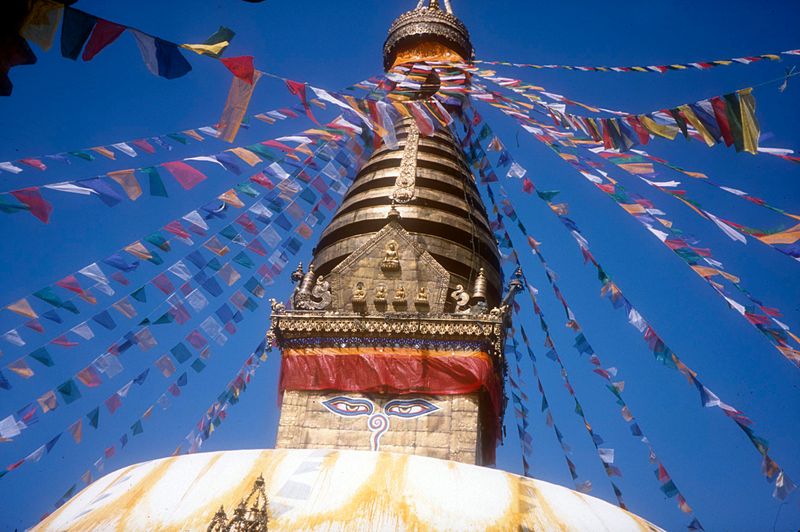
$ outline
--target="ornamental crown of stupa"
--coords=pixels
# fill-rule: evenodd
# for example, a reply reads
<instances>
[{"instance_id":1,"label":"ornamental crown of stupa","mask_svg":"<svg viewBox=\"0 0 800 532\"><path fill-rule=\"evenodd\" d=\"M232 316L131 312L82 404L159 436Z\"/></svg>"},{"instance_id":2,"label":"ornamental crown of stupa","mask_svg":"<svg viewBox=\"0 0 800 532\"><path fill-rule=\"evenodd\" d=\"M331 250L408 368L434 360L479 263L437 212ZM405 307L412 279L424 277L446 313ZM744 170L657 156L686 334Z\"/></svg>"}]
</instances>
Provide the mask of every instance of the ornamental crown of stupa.
<instances>
[{"instance_id":1,"label":"ornamental crown of stupa","mask_svg":"<svg viewBox=\"0 0 800 532\"><path fill-rule=\"evenodd\" d=\"M473 55L473 49L468 30L462 21L454 15L449 0L444 0L444 10L440 6L438 0L429 0L427 7L424 0L420 0L415 9L411 10L400 15L390 26L383 50L384 67L388 70L396 61L399 52L423 44L437 43L456 53L463 59L470 60Z\"/></svg>"}]
</instances>

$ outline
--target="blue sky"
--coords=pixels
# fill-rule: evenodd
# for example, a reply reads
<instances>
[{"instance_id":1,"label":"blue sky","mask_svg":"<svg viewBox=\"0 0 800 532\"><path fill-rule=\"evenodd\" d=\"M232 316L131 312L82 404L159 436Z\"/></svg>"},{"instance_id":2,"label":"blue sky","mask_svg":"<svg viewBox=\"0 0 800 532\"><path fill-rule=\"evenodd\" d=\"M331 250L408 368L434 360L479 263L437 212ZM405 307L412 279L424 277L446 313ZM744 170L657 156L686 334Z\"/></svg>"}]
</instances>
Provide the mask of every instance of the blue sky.
<instances>
[{"instance_id":1,"label":"blue sky","mask_svg":"<svg viewBox=\"0 0 800 532\"><path fill-rule=\"evenodd\" d=\"M720 397L748 414L771 447L771 454L797 482L800 478L800 454L796 440L800 423L800 373L724 303L678 259L594 187L507 118L487 108L478 107L520 163L526 165L540 189L558 189L599 260L666 341ZM583 264L569 236L538 200L516 202L527 226L534 232L589 340L607 365L617 367L626 384L625 396L650 441L707 530L760 530L777 523L776 530L795 530L800 519L800 500L796 494L781 506L759 472L759 457L739 429L716 410L701 408L695 391L675 372L658 365L621 313L599 298L594 271ZM718 59L798 48L796 25L800 10L796 3L694 2L537 3L454 0L454 8L470 29L478 58L540 63L636 65ZM124 35L90 63L73 62L35 48L39 64L13 69L14 95L0 101L0 161L66 151L213 124L219 118L231 77L218 62L187 54L194 71L172 82L149 74L130 35ZM235 0L146 2L81 0L75 7L173 41L200 42L222 23L238 33L227 55L254 55L259 69L326 88L338 89L381 71L381 46L391 20L415 2L306 2L302 4L269 0L255 5ZM113 252L227 190L241 179L209 170L210 179L187 193L172 187L170 199L144 197L109 209L94 198L54 194L55 213L47 226L26 214L0 215L0 289L4 306ZM638 113L669 107L779 78L797 59L660 75L503 69L499 71L592 104ZM541 289L541 303L588 418L615 453L625 477L617 480L631 510L668 529L681 529L688 520L660 492L644 447L632 437L600 381L577 356L540 267L527 258L529 279ZM170 383L153 373L115 416L103 416L99 431L84 427L84 442L76 446L66 434L50 455L1 479L0 528L26 527L35 522ZM204 372L195 374L168 411L155 414L138 437L106 465L107 470L171 454L267 330L268 311L264 304L245 320L224 348L216 348ZM783 311L783 322L800 328L800 291L796 262L751 240L746 246L733 242L678 202L628 180L625 187L646 194L682 228L698 237L753 294ZM723 185L740 188L790 211L800 211L799 166L773 157L749 155L678 139L673 142L655 140L647 151L685 168L703 172ZM203 450L272 447L276 433L278 354L274 352L220 429ZM579 473L594 484L593 495L614 500L594 450L571 405L554 364L542 356L538 367L556 420L571 445ZM224 145L207 141L130 161L53 164L47 173L0 174L3 191L220 151ZM797 148L800 86L795 78L783 94L773 85L755 90L764 146ZM56 366L0 395L1 417L39 396L98 355L115 336L98 334L98 339L71 350L53 350ZM26 455L117 389L109 383L49 415L15 441L0 446L2 466ZM563 458L541 414L529 367L525 365L534 442L533 476L570 486ZM778 227L782 219L693 181L685 189L711 211L755 226ZM282 84L267 79L259 84L249 110L254 113L296 103ZM255 120L235 143L246 144L309 128L307 121L297 120L270 127ZM522 471L513 418L507 415L508 440L498 453L498 468ZM150 365L160 351L126 359L121 384ZM27 351L3 345L3 367ZM283 299L290 289L287 275L268 294ZM18 322L4 310L0 322L4 331ZM169 335L159 339L159 349L171 345Z\"/></svg>"}]
</instances>

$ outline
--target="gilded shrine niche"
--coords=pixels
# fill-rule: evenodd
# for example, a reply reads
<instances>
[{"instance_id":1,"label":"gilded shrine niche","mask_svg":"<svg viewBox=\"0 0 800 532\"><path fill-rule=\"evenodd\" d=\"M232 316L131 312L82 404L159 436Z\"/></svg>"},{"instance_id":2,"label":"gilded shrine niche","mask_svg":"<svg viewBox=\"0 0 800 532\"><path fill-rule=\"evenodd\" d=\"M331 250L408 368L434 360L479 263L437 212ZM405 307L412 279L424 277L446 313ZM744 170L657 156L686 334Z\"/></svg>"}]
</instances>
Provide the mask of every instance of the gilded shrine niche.
<instances>
[{"instance_id":1,"label":"gilded shrine niche","mask_svg":"<svg viewBox=\"0 0 800 532\"><path fill-rule=\"evenodd\" d=\"M346 259L335 267L326 278L330 284L333 300L330 307L340 311L367 314L415 313L432 314L443 314L448 291L450 274L417 242L416 236L409 234L396 220L392 220Z\"/></svg>"}]
</instances>

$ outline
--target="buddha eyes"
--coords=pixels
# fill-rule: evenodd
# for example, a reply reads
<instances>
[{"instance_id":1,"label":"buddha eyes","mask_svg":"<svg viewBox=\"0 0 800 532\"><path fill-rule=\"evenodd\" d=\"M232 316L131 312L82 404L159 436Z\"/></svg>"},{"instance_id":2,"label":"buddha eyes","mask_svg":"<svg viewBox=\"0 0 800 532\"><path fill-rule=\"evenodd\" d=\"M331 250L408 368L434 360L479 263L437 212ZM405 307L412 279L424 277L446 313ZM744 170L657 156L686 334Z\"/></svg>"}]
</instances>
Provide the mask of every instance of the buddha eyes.
<instances>
[{"instance_id":1,"label":"buddha eyes","mask_svg":"<svg viewBox=\"0 0 800 532\"><path fill-rule=\"evenodd\" d=\"M372 416L376 411L380 412L380 407L376 408L370 400L364 399L353 398L342 396L338 396L333 398L326 400L321 403L325 408L335 414L343 416ZM383 411L387 416L393 416L403 418L415 418L429 414L439 409L437 406L423 399L398 399L390 401L384 406Z\"/></svg>"},{"instance_id":2,"label":"buddha eyes","mask_svg":"<svg viewBox=\"0 0 800 532\"><path fill-rule=\"evenodd\" d=\"M437 406L423 399L410 399L408 400L393 400L387 403L384 407L385 413L390 416L395 416L403 418L413 418L426 415L438 410Z\"/></svg>"},{"instance_id":3,"label":"buddha eyes","mask_svg":"<svg viewBox=\"0 0 800 532\"><path fill-rule=\"evenodd\" d=\"M356 416L369 415L373 413L373 405L369 400L344 397L339 396L322 402L323 406L333 413L346 416Z\"/></svg>"}]
</instances>

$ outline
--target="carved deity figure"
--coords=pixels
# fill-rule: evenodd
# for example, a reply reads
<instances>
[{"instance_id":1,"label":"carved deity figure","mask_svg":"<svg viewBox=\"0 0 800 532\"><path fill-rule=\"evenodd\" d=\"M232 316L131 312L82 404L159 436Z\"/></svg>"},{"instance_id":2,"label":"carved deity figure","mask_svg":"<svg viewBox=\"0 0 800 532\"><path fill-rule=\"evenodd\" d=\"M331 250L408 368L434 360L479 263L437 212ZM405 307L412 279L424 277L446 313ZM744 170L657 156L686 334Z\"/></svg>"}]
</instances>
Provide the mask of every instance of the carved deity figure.
<instances>
[{"instance_id":1,"label":"carved deity figure","mask_svg":"<svg viewBox=\"0 0 800 532\"><path fill-rule=\"evenodd\" d=\"M377 302L385 302L386 300L386 287L382 284L377 286L375 295L374 300Z\"/></svg>"},{"instance_id":2,"label":"carved deity figure","mask_svg":"<svg viewBox=\"0 0 800 532\"><path fill-rule=\"evenodd\" d=\"M394 300L397 301L405 301L406 297L405 289L404 289L403 285L399 285L397 289L395 291Z\"/></svg>"},{"instance_id":3,"label":"carved deity figure","mask_svg":"<svg viewBox=\"0 0 800 532\"><path fill-rule=\"evenodd\" d=\"M383 260L381 263L381 269L384 271L396 271L400 269L400 263L398 253L398 245L396 241L390 240L387 244L385 250L385 255Z\"/></svg>"},{"instance_id":4,"label":"carved deity figure","mask_svg":"<svg viewBox=\"0 0 800 532\"><path fill-rule=\"evenodd\" d=\"M366 299L366 292L364 288L364 283L358 282L355 286L353 290L352 299L353 303L363 303Z\"/></svg>"},{"instance_id":5,"label":"carved deity figure","mask_svg":"<svg viewBox=\"0 0 800 532\"><path fill-rule=\"evenodd\" d=\"M426 287L422 286L423 287L420 287L417 296L416 294L415 302L421 304L427 304L428 302L428 296Z\"/></svg>"}]
</instances>

